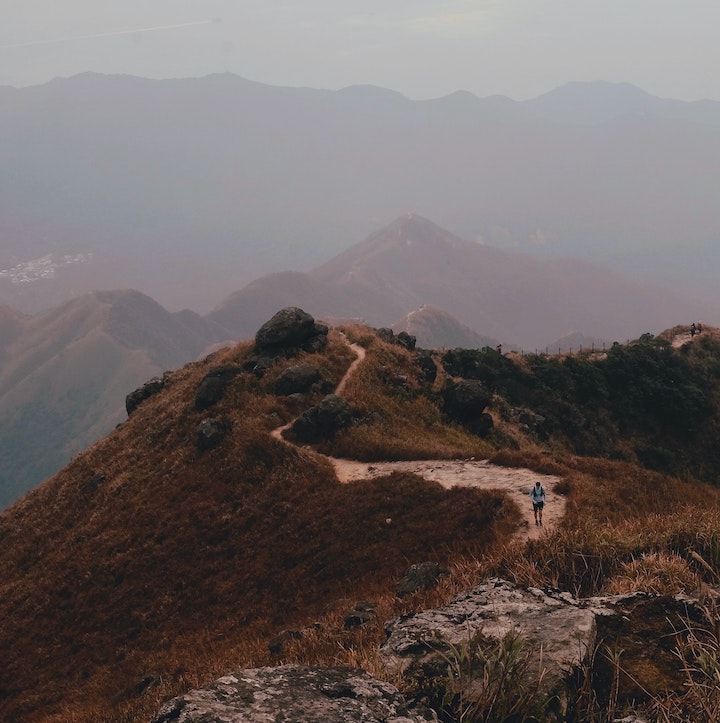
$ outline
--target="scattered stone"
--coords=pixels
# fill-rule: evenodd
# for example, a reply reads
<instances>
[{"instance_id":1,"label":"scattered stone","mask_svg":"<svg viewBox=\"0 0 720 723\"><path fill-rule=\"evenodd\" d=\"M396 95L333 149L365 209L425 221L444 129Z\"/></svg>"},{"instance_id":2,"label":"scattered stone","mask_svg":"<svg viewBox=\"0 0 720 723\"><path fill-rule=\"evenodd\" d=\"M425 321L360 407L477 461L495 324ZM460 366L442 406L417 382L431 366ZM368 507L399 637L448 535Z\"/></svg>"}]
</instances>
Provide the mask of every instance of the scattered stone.
<instances>
[{"instance_id":1,"label":"scattered stone","mask_svg":"<svg viewBox=\"0 0 720 723\"><path fill-rule=\"evenodd\" d=\"M199 451L206 451L211 450L219 446L232 429L232 423L226 419L204 418L197 427L196 441Z\"/></svg>"},{"instance_id":2,"label":"scattered stone","mask_svg":"<svg viewBox=\"0 0 720 723\"><path fill-rule=\"evenodd\" d=\"M344 628L349 629L355 627L359 627L373 620L377 617L377 603L366 601L359 601L354 607L344 618Z\"/></svg>"},{"instance_id":3,"label":"scattered stone","mask_svg":"<svg viewBox=\"0 0 720 723\"><path fill-rule=\"evenodd\" d=\"M398 582L396 586L396 593L398 597L403 597L411 594L419 590L427 590L435 587L442 573L438 564L433 562L425 562L411 565L403 576Z\"/></svg>"},{"instance_id":4,"label":"scattered stone","mask_svg":"<svg viewBox=\"0 0 720 723\"><path fill-rule=\"evenodd\" d=\"M165 378L154 377L126 396L126 410L129 417L142 402L162 390L165 384Z\"/></svg>"},{"instance_id":5,"label":"scattered stone","mask_svg":"<svg viewBox=\"0 0 720 723\"><path fill-rule=\"evenodd\" d=\"M312 407L305 412L294 422L289 431L289 436L298 442L309 443L332 438L336 432L352 425L356 420L356 415L346 400L333 394L329 394L318 404Z\"/></svg>"},{"instance_id":6,"label":"scattered stone","mask_svg":"<svg viewBox=\"0 0 720 723\"><path fill-rule=\"evenodd\" d=\"M224 365L215 367L208 372L198 386L195 399L195 410L204 410L216 404L221 400L230 384L243 370L242 366L234 365Z\"/></svg>"},{"instance_id":7,"label":"scattered stone","mask_svg":"<svg viewBox=\"0 0 720 723\"><path fill-rule=\"evenodd\" d=\"M364 671L350 668L318 668L295 666L239 670L219 679L209 686L191 691L166 703L150 723L208 723L212 721L228 723L266 723L279 720L308 723L419 723L437 720L436 714L428 710L411 710L405 698L391 684L374 679Z\"/></svg>"},{"instance_id":8,"label":"scattered stone","mask_svg":"<svg viewBox=\"0 0 720 723\"><path fill-rule=\"evenodd\" d=\"M298 307L288 307L278 312L257 331L255 338L255 348L257 354L292 356L302 351L311 353L321 351L327 344L328 327L323 324L316 323L312 316Z\"/></svg>"},{"instance_id":9,"label":"scattered stone","mask_svg":"<svg viewBox=\"0 0 720 723\"><path fill-rule=\"evenodd\" d=\"M279 395L289 396L293 394L300 394L308 392L314 385L320 381L320 372L316 367L310 364L304 363L286 368L278 377L274 385L274 392Z\"/></svg>"}]
</instances>

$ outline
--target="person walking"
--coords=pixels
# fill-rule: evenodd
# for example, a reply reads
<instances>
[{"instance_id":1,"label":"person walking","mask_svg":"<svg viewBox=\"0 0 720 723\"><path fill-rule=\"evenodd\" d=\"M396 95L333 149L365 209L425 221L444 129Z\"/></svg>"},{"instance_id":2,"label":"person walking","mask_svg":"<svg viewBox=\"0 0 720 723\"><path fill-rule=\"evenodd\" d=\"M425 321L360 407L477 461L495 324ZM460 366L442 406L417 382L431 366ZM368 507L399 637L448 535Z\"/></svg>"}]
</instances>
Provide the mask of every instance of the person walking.
<instances>
[{"instance_id":1,"label":"person walking","mask_svg":"<svg viewBox=\"0 0 720 723\"><path fill-rule=\"evenodd\" d=\"M532 502L535 521L536 526L542 526L543 509L546 498L546 493L539 479L535 484L530 493L530 497Z\"/></svg>"}]
</instances>

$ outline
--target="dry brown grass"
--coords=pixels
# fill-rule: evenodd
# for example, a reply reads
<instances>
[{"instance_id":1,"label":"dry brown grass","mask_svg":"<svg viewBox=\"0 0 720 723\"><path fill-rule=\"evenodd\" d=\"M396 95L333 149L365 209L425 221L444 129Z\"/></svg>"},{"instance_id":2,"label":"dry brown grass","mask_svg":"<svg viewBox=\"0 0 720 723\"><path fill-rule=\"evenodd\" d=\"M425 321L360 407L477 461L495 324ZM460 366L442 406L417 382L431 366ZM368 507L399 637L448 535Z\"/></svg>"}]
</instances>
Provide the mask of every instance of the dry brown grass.
<instances>
[{"instance_id":1,"label":"dry brown grass","mask_svg":"<svg viewBox=\"0 0 720 723\"><path fill-rule=\"evenodd\" d=\"M319 446L320 451L327 454L364 461L391 461L417 459L447 459L469 457L487 457L495 450L492 446L458 425L448 424L443 418L432 392L432 385L423 379L419 368L414 364L411 353L401 347L385 343L361 327L353 327L347 331L348 337L366 346L366 358L350 379L344 391L344 396L352 406L361 412L363 419L361 423L339 434L332 440Z\"/></svg>"},{"instance_id":2,"label":"dry brown grass","mask_svg":"<svg viewBox=\"0 0 720 723\"><path fill-rule=\"evenodd\" d=\"M243 344L171 375L165 390L148 400L108 438L75 458L67 468L0 517L0 648L5 652L0 677L0 719L24 723L28 721L125 722L149 718L163 700L237 667L269 664L268 640L281 629L323 620L323 635L306 641L305 660L368 659L380 630L345 632L336 625L344 607L371 596L384 601L383 616L420 603L420 597L400 603L394 600L394 583L410 563L431 559L447 567L455 560L481 557L512 535L520 518L517 509L499 494L447 489L408 474L341 486L323 457L270 438L267 431L295 416L297 403L271 394L272 380L289 359L259 380L249 373L238 376L222 401L209 411L196 412L193 405L196 386L213 365L242 362L251 349ZM204 416L226 417L233 430L218 449L200 453L194 443L196 426ZM350 360L344 342L333 336L327 355L303 357L321 367L326 378L338 381ZM138 687L144 679L152 681L148 689Z\"/></svg>"},{"instance_id":3,"label":"dry brown grass","mask_svg":"<svg viewBox=\"0 0 720 723\"><path fill-rule=\"evenodd\" d=\"M499 494L441 487L406 473L340 487L329 464L311 450L295 448L269 437L268 431L298 414L298 402L272 395L272 382L291 359L279 364L262 379L242 373L216 408L199 414L193 407L195 389L212 365L243 362L251 345L240 345L172 374L165 391L145 402L129 421L0 518L0 648L5 652L0 677L0 719L22 722L127 723L150 718L164 700L236 668L288 662L358 665L383 676L377 652L387 618L447 602L453 595L494 573L523 584L558 586L581 595L636 587L652 590L687 591L717 582L720 571L720 493L716 489L642 470L630 464L551 453L536 446L495 454L493 462L561 475L568 513L560 528L526 545L512 540L519 512ZM481 456L485 445L458 428L443 424L406 352L384 344L359 327L346 333L367 346L368 355L346 392L352 403L366 411L371 422L339 439L331 451L382 458ZM395 581L409 564L424 560L438 561L448 572L437 588L399 600L394 594ZM195 426L206 415L226 417L233 422L232 432L218 449L200 454L194 443ZM324 377L336 384L352 359L343 340L333 333L327 353L302 357L321 368ZM378 620L359 629L344 630L343 615L361 598L378 602ZM267 643L280 629L300 627L304 634L273 657Z\"/></svg>"}]
</instances>

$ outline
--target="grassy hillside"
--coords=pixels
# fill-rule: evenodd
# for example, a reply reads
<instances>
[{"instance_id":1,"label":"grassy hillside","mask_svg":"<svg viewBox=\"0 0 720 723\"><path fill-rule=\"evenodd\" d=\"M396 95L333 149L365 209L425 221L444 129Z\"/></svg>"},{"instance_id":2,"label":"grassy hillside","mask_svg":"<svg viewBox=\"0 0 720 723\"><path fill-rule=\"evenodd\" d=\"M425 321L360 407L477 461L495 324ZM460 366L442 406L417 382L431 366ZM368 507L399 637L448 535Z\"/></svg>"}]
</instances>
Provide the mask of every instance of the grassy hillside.
<instances>
[{"instance_id":1,"label":"grassy hillside","mask_svg":"<svg viewBox=\"0 0 720 723\"><path fill-rule=\"evenodd\" d=\"M529 584L551 584L581 595L634 588L704 594L720 571L720 491L698 479L711 462L686 454L682 477L643 466L635 449L659 436L665 447L673 441L674 421L653 405L651 392L617 398L607 379L638 376L621 388L657 389L668 367L680 391L670 401L695 420L694 385L711 380L720 360L713 332L680 349L650 338L597 360L511 359L489 351L485 357L447 357L437 380L427 381L411 352L381 342L369 329L355 328L344 331L367 348L366 358L346 387L345 398L362 413L362 423L318 448L369 460L489 455L498 463L560 474L568 512L561 527L524 546L513 540L520 513L501 493L441 487L409 474L339 485L329 462L312 448L288 445L268 434L323 396L279 397L272 384L286 366L301 361L316 365L327 385L336 385L354 357L343 338L333 331L326 351L278 361L263 377L240 372L216 407L197 412L194 402L198 385L212 367L243 364L254 351L249 343L224 350L169 375L166 386L105 439L76 457L64 470L0 516L0 648L5 653L0 675L0 720L126 723L148 719L165 699L237 667L292 662L361 665L382 676L375 652L388 617L446 601L453 593L491 573ZM448 373L470 375L471 367L494 390L495 431L482 440L443 418L438 393ZM397 599L394 585L409 563L437 560L448 572L436 590ZM671 450L704 449L702 429L719 421L714 395L708 391L691 435L679 436ZM196 444L197 426L207 416L225 421L229 434L216 449L201 452ZM587 428L561 423L570 412L600 419L608 448L583 451L579 445L593 436ZM362 598L378 602L378 620L360 629L345 630L342 616ZM302 627L304 635L271 654L268 645L281 630ZM521 407L546 420L534 429L517 419Z\"/></svg>"}]
</instances>

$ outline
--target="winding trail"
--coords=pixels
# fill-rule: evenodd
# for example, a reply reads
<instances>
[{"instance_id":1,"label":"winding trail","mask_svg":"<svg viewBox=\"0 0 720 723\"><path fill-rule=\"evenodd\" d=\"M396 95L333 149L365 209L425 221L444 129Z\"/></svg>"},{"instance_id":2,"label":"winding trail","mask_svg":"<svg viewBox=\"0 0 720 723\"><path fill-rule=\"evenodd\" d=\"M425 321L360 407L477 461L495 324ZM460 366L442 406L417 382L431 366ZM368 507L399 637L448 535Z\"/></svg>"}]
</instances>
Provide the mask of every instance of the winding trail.
<instances>
[{"instance_id":1,"label":"winding trail","mask_svg":"<svg viewBox=\"0 0 720 723\"><path fill-rule=\"evenodd\" d=\"M327 457L334 467L338 479L342 484L387 475L395 471L410 472L448 488L459 486L487 489L500 489L517 503L523 515L524 523L518 532L519 536L528 539L538 538L542 531L552 529L565 514L565 497L554 492L560 477L542 474L523 468L509 468L491 464L488 460L426 460L368 463L332 457ZM529 493L538 479L546 490L546 502L543 515L544 527L535 526ZM341 396L350 377L365 358L365 349L357 344L349 344L356 356L335 390L336 395ZM270 433L274 438L287 442L281 434L293 424L293 420Z\"/></svg>"}]
</instances>

